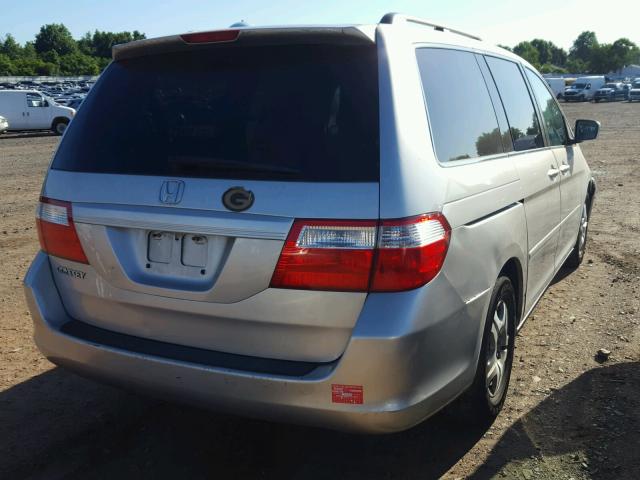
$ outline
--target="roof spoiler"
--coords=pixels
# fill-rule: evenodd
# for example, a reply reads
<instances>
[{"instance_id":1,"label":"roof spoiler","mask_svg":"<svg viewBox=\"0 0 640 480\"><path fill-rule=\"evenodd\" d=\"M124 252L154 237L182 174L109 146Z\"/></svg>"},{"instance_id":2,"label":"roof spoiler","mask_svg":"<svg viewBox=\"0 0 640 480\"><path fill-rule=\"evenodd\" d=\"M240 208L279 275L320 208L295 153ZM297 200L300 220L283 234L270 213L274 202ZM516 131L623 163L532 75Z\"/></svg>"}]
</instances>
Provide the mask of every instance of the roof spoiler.
<instances>
[{"instance_id":1,"label":"roof spoiler","mask_svg":"<svg viewBox=\"0 0 640 480\"><path fill-rule=\"evenodd\" d=\"M225 29L206 32L197 32L135 41L113 46L112 51L112 57L114 61L148 55L165 53L193 51L192 49L217 47L221 44L232 45L237 44L242 46L255 45L317 44L361 45L374 43L375 39L363 29L355 26L338 26L326 27L311 26L307 27L276 27ZM194 37L207 38L225 37L225 40L218 40L193 42L188 40ZM224 34L237 32L233 39Z\"/></svg>"}]
</instances>

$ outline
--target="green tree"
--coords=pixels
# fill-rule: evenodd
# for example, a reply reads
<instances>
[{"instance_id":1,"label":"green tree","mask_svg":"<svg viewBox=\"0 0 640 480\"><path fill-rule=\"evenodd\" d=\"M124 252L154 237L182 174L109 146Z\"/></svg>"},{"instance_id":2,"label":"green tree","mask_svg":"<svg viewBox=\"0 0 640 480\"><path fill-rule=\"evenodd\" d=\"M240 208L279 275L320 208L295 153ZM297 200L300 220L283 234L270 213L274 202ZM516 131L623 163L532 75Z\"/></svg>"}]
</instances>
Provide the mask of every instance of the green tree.
<instances>
[{"instance_id":1,"label":"green tree","mask_svg":"<svg viewBox=\"0 0 640 480\"><path fill-rule=\"evenodd\" d=\"M94 57L97 63L100 72L104 70L109 64L111 62L111 58L95 57Z\"/></svg>"},{"instance_id":2,"label":"green tree","mask_svg":"<svg viewBox=\"0 0 640 480\"><path fill-rule=\"evenodd\" d=\"M602 44L592 50L591 59L589 66L589 71L595 73L606 73L615 72L632 63L637 57L640 51L635 43L626 38L617 39L613 44Z\"/></svg>"},{"instance_id":3,"label":"green tree","mask_svg":"<svg viewBox=\"0 0 640 480\"><path fill-rule=\"evenodd\" d=\"M13 75L15 74L15 67L13 63L11 58L7 55L3 53L0 53L0 75L4 76Z\"/></svg>"},{"instance_id":4,"label":"green tree","mask_svg":"<svg viewBox=\"0 0 640 480\"><path fill-rule=\"evenodd\" d=\"M552 63L553 49L555 46L552 42L536 38L529 43L538 51L538 58L540 64Z\"/></svg>"},{"instance_id":5,"label":"green tree","mask_svg":"<svg viewBox=\"0 0 640 480\"><path fill-rule=\"evenodd\" d=\"M591 73L607 73L616 69L617 62L612 53L612 46L609 44L601 44L592 50L591 54L591 58L588 71Z\"/></svg>"},{"instance_id":6,"label":"green tree","mask_svg":"<svg viewBox=\"0 0 640 480\"><path fill-rule=\"evenodd\" d=\"M81 39L76 42L81 53L88 55L94 55L94 52L92 36L90 32L86 32Z\"/></svg>"},{"instance_id":7,"label":"green tree","mask_svg":"<svg viewBox=\"0 0 640 480\"><path fill-rule=\"evenodd\" d=\"M60 56L55 50L51 50L40 54L38 57L43 61L57 65L59 65L60 61Z\"/></svg>"},{"instance_id":8,"label":"green tree","mask_svg":"<svg viewBox=\"0 0 640 480\"><path fill-rule=\"evenodd\" d=\"M565 67L568 71L568 73L582 73L588 71L588 63L585 62L579 59L572 59L568 59Z\"/></svg>"},{"instance_id":9,"label":"green tree","mask_svg":"<svg viewBox=\"0 0 640 480\"><path fill-rule=\"evenodd\" d=\"M537 67L540 63L540 59L538 51L532 43L527 41L521 42L513 48L513 52L526 60L531 64Z\"/></svg>"},{"instance_id":10,"label":"green tree","mask_svg":"<svg viewBox=\"0 0 640 480\"><path fill-rule=\"evenodd\" d=\"M615 59L617 70L638 60L640 53L640 48L632 41L626 38L620 38L611 45L611 53Z\"/></svg>"},{"instance_id":11,"label":"green tree","mask_svg":"<svg viewBox=\"0 0 640 480\"><path fill-rule=\"evenodd\" d=\"M98 64L95 58L78 52L74 52L60 57L59 66L60 64L60 73L63 75L97 75L100 71Z\"/></svg>"},{"instance_id":12,"label":"green tree","mask_svg":"<svg viewBox=\"0 0 640 480\"><path fill-rule=\"evenodd\" d=\"M21 58L30 58L35 59L38 55L35 48L34 43L35 42L26 42L22 50Z\"/></svg>"},{"instance_id":13,"label":"green tree","mask_svg":"<svg viewBox=\"0 0 640 480\"><path fill-rule=\"evenodd\" d=\"M92 37L92 42L93 54L99 57L111 57L111 50L114 45L125 43L146 38L145 35L136 30L132 32L125 31L123 32L105 32L96 30Z\"/></svg>"},{"instance_id":14,"label":"green tree","mask_svg":"<svg viewBox=\"0 0 640 480\"><path fill-rule=\"evenodd\" d=\"M570 59L581 60L586 64L590 63L593 52L599 45L595 32L589 31L584 31L575 40L570 50L569 55Z\"/></svg>"},{"instance_id":15,"label":"green tree","mask_svg":"<svg viewBox=\"0 0 640 480\"><path fill-rule=\"evenodd\" d=\"M76 51L77 45L70 32L63 24L49 24L41 27L40 32L36 35L35 44L35 48L38 54L42 54L48 52L53 51L60 55L65 55Z\"/></svg>"},{"instance_id":16,"label":"green tree","mask_svg":"<svg viewBox=\"0 0 640 480\"><path fill-rule=\"evenodd\" d=\"M566 64L568 56L567 52L562 48L555 45L551 42L551 64L558 66L563 66Z\"/></svg>"},{"instance_id":17,"label":"green tree","mask_svg":"<svg viewBox=\"0 0 640 480\"><path fill-rule=\"evenodd\" d=\"M46 62L38 58L21 58L14 61L14 75L21 75L29 76L38 75L59 75L59 66L50 62Z\"/></svg>"},{"instance_id":18,"label":"green tree","mask_svg":"<svg viewBox=\"0 0 640 480\"><path fill-rule=\"evenodd\" d=\"M22 53L22 49L20 45L11 34L7 34L4 41L0 45L0 53L1 53L7 56L11 59L16 59L20 57Z\"/></svg>"}]
</instances>

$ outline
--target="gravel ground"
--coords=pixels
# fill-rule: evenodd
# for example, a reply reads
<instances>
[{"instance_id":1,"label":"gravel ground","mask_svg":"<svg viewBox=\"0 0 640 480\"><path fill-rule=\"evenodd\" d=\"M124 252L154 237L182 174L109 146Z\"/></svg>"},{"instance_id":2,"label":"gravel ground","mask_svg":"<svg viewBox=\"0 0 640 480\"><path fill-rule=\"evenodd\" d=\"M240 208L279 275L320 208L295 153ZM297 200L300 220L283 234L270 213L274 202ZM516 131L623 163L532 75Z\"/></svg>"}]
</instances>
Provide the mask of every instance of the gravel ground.
<instances>
[{"instance_id":1,"label":"gravel ground","mask_svg":"<svg viewBox=\"0 0 640 480\"><path fill-rule=\"evenodd\" d=\"M602 121L601 138L582 147L597 178L599 190L590 226L590 239L584 264L576 271L561 271L519 335L512 381L504 411L488 430L476 430L461 423L447 410L410 431L387 436L366 437L244 419L161 402L93 383L53 366L39 354L32 341L32 327L20 283L38 247L34 225L34 209L42 179L59 137L3 135L0 139L0 352L0 478L176 478L385 478L402 478L629 479L640 478L640 351L639 343L640 227L640 104L563 104L569 118L592 118ZM612 351L610 359L600 365L593 356L601 347Z\"/></svg>"}]
</instances>

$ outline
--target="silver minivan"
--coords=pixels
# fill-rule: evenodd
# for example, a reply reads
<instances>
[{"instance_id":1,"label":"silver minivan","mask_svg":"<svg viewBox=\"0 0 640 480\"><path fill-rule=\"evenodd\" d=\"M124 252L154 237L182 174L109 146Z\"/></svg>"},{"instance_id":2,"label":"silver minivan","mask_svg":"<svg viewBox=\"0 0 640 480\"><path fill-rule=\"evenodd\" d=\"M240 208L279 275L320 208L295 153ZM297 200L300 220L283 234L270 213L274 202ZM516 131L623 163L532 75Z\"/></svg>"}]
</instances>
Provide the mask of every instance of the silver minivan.
<instances>
[{"instance_id":1,"label":"silver minivan","mask_svg":"<svg viewBox=\"0 0 640 480\"><path fill-rule=\"evenodd\" d=\"M114 47L113 58L64 135L47 174L36 214L41 247L24 281L38 348L55 364L99 380L222 411L333 428L374 432L400 431L418 423L463 394L477 419L492 419L501 409L508 386L516 334L562 265L577 267L583 258L595 185L578 143L597 137L599 123L580 119L572 130L543 78L524 60L473 36L419 19L390 13L377 25L304 27L245 28L184 34L129 43Z\"/></svg>"}]
</instances>

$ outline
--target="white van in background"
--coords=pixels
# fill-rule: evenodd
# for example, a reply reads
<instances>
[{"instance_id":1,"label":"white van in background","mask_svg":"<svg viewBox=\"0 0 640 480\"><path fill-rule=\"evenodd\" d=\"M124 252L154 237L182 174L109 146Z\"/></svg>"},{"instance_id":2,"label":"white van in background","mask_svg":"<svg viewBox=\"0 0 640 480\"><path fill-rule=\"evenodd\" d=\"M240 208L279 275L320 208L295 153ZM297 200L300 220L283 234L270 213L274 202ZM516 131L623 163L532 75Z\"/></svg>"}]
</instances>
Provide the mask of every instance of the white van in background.
<instances>
[{"instance_id":1,"label":"white van in background","mask_svg":"<svg viewBox=\"0 0 640 480\"><path fill-rule=\"evenodd\" d=\"M558 99L563 97L566 85L564 78L544 78L544 79L550 88L553 92L555 97Z\"/></svg>"},{"instance_id":2,"label":"white van in background","mask_svg":"<svg viewBox=\"0 0 640 480\"><path fill-rule=\"evenodd\" d=\"M1 90L0 95L0 115L6 118L9 124L9 130L51 130L55 133L61 135L75 114L75 109L58 105L51 99L34 90Z\"/></svg>"},{"instance_id":3,"label":"white van in background","mask_svg":"<svg viewBox=\"0 0 640 480\"><path fill-rule=\"evenodd\" d=\"M596 93L606 82L604 76L586 76L584 77L579 77L572 86L565 91L563 97L566 102L573 101L591 101Z\"/></svg>"}]
</instances>

